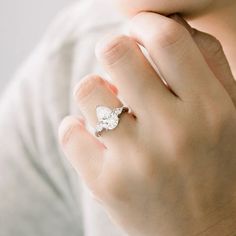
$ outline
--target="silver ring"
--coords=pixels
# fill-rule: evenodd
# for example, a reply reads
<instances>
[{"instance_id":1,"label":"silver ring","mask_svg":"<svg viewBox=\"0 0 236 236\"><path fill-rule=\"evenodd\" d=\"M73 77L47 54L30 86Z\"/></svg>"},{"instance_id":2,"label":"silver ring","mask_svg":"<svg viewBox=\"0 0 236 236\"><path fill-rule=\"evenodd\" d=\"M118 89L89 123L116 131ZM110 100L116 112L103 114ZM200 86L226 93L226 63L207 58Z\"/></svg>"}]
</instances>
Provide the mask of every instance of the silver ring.
<instances>
[{"instance_id":1,"label":"silver ring","mask_svg":"<svg viewBox=\"0 0 236 236\"><path fill-rule=\"evenodd\" d=\"M120 118L123 113L127 113L129 110L130 109L124 106L117 108L112 109L108 107L104 106L97 106L96 111L98 122L95 129L95 135L98 137L100 137L103 131L113 130L118 126Z\"/></svg>"}]
</instances>

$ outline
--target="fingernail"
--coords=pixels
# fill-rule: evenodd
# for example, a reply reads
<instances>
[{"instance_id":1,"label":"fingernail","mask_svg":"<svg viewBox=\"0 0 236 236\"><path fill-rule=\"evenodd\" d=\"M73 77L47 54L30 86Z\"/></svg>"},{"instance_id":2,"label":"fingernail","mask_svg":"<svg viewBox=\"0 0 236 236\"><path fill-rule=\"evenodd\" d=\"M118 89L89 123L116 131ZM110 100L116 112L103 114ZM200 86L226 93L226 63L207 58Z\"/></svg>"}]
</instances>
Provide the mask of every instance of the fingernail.
<instances>
[{"instance_id":1,"label":"fingernail","mask_svg":"<svg viewBox=\"0 0 236 236\"><path fill-rule=\"evenodd\" d=\"M195 30L189 25L187 21L178 14L172 14L174 15L170 15L169 17L185 27L189 32L192 36L193 35L195 34Z\"/></svg>"}]
</instances>

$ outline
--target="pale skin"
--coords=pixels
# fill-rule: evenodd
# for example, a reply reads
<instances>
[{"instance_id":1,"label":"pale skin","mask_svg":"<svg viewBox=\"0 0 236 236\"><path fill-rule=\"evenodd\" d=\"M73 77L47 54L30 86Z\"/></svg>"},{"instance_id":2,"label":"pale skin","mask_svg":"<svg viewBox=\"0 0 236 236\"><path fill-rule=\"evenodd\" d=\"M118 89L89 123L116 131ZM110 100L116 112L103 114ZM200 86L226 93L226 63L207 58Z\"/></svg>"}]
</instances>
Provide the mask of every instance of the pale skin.
<instances>
[{"instance_id":1,"label":"pale skin","mask_svg":"<svg viewBox=\"0 0 236 236\"><path fill-rule=\"evenodd\" d=\"M99 61L110 76L112 85L98 75L87 75L75 89L75 99L84 117L69 116L62 122L59 132L60 141L67 157L91 191L96 199L104 208L115 223L131 236L234 236L236 232L236 144L236 84L229 63L233 71L236 66L233 40L236 36L236 17L232 14L236 9L234 1L192 0L188 1L140 0L126 0L126 13L132 16L129 36L117 36L102 40L96 48L96 54ZM95 111L97 105L104 105L113 108L123 104L129 106L133 112L122 116L119 126L115 130L103 133L100 139L95 138L87 129L85 123L95 127L97 121ZM220 42L210 35L192 29L182 18L175 15L170 18L160 14L171 14L176 12L182 13L194 26L220 37ZM136 44L139 43L145 47L160 73L153 68ZM214 20L218 22L219 27L215 27ZM221 45L225 48L226 57ZM222 22L217 18L221 16ZM163 83L163 78L168 85Z\"/></svg>"}]
</instances>

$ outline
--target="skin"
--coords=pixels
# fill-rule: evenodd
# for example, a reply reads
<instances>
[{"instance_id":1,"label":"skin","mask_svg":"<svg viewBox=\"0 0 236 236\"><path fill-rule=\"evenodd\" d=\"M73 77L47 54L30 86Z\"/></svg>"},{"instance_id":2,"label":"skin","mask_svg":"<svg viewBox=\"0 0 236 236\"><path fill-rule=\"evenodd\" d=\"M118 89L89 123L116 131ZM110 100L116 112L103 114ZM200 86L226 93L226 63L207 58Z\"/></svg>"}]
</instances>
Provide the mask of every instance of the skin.
<instances>
[{"instance_id":1,"label":"skin","mask_svg":"<svg viewBox=\"0 0 236 236\"><path fill-rule=\"evenodd\" d=\"M121 36L108 38L100 43L96 49L97 58L112 79L113 86L98 75L87 75L75 89L74 97L85 118L67 117L62 123L59 130L59 138L64 151L69 160L90 189L96 199L106 210L112 220L131 236L193 236L197 235L232 236L236 234L236 170L236 148L235 144L236 134L236 84L220 42L210 35L193 29L181 18L175 15L170 18L157 13L145 12L145 10L156 11L161 8L162 13L182 12L198 24L202 20L200 12L209 12L208 7L212 5L212 14L217 11L220 1L183 1L139 1L128 1L126 12L136 15L131 20L130 36ZM123 102L131 108L132 113L124 114L117 129L103 133L99 140L87 131L85 122L95 127L97 121L95 111L97 105L105 105L109 107L119 107ZM145 47L159 72L154 69L138 47L137 42ZM129 7L139 3L136 12Z\"/></svg>"},{"instance_id":2,"label":"skin","mask_svg":"<svg viewBox=\"0 0 236 236\"><path fill-rule=\"evenodd\" d=\"M158 14L168 15L176 13L180 13L183 15L191 17L196 17L200 16L204 14L208 14L226 7L231 6L235 2L232 0L189 0L188 1L182 0L173 0L169 1L157 0L115 0L115 2L122 12L130 16L135 15L140 12L146 11L150 11L160 13Z\"/></svg>"},{"instance_id":3,"label":"skin","mask_svg":"<svg viewBox=\"0 0 236 236\"><path fill-rule=\"evenodd\" d=\"M223 47L228 60L231 66L234 76L236 76L236 49L235 45L236 39L236 19L235 15L236 7L236 1L232 0L166 0L115 0L117 6L123 13L130 17L132 17L138 13L144 11L150 11L157 12L161 14L168 15L176 13L180 13L184 18L188 20L192 27L196 28L202 31L207 32L216 37L221 43Z\"/></svg>"},{"instance_id":4,"label":"skin","mask_svg":"<svg viewBox=\"0 0 236 236\"><path fill-rule=\"evenodd\" d=\"M168 15L175 13L180 13L186 15L197 15L207 11L211 8L214 7L214 9L219 7L219 3L223 2L222 1L208 0L190 0L186 1L182 0L170 0L172 1L154 0L115 0L115 1L122 12L130 16L133 16L140 12L146 11L158 12L159 14Z\"/></svg>"}]
</instances>

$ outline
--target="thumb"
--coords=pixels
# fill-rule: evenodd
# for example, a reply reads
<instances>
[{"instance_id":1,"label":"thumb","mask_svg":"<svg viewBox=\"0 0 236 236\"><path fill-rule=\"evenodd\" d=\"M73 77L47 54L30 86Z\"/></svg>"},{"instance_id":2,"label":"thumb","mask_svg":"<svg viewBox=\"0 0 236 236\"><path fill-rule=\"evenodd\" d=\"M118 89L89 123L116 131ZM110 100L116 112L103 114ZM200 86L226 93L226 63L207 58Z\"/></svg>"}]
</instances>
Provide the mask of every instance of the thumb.
<instances>
[{"instance_id":1,"label":"thumb","mask_svg":"<svg viewBox=\"0 0 236 236\"><path fill-rule=\"evenodd\" d=\"M183 25L188 29L199 48L207 63L210 68L215 75L218 80L219 80L230 96L236 107L236 82L234 78L227 59L223 50L223 48L220 42L214 37L213 36L203 32L191 28L191 27L184 19L177 15L174 15L170 17L175 20L179 23Z\"/></svg>"}]
</instances>

